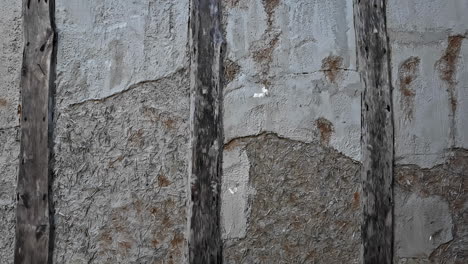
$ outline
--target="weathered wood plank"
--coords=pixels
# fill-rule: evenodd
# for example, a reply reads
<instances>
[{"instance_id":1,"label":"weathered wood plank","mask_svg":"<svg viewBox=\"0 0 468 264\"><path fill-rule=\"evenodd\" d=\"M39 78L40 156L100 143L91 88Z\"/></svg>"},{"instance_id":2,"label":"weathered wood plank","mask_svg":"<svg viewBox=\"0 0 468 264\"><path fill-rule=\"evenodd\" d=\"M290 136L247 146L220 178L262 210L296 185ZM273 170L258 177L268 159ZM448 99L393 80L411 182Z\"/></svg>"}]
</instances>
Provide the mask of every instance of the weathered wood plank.
<instances>
[{"instance_id":1,"label":"weathered wood plank","mask_svg":"<svg viewBox=\"0 0 468 264\"><path fill-rule=\"evenodd\" d=\"M191 112L192 116L191 137L192 150L190 184L190 199L191 205L189 211L189 263L222 263L222 247L220 229L220 195L222 147L223 148L221 102L222 95L221 74L221 50L223 43L223 38L220 27L220 0L192 0L191 5L190 30L191 62Z\"/></svg>"},{"instance_id":2,"label":"weathered wood plank","mask_svg":"<svg viewBox=\"0 0 468 264\"><path fill-rule=\"evenodd\" d=\"M386 28L386 0L355 0L354 4L356 35L358 50L358 63L364 88L362 96L362 138L361 142L362 150L362 190L363 220L362 225L363 263L373 263L388 264L392 263L393 245L393 197L392 193L393 171L393 132L391 88L389 46Z\"/></svg>"},{"instance_id":3,"label":"weathered wood plank","mask_svg":"<svg viewBox=\"0 0 468 264\"><path fill-rule=\"evenodd\" d=\"M53 0L23 0L23 9L24 45L21 81L22 110L20 123L21 127L21 141L20 160L17 191L17 221L16 226L15 263L49 263L49 235L50 231L49 216L49 124L50 120L49 101L51 94L51 87L53 83L51 71L55 36L51 16L54 6Z\"/></svg>"}]
</instances>

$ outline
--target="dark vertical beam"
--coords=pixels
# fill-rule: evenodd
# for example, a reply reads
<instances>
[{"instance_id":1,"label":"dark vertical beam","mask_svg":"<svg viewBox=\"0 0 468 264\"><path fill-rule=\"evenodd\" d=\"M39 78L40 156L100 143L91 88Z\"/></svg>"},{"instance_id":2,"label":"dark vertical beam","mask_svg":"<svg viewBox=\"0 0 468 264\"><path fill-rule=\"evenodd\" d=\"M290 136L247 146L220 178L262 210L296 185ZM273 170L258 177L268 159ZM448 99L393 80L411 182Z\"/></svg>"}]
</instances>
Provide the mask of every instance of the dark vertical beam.
<instances>
[{"instance_id":1,"label":"dark vertical beam","mask_svg":"<svg viewBox=\"0 0 468 264\"><path fill-rule=\"evenodd\" d=\"M20 123L21 127L21 141L20 160L17 191L17 215L15 253L14 263L31 263L44 264L49 262L49 237L50 233L49 214L49 124L51 117L49 105L52 88L54 39L55 35L52 22L52 18L54 5L53 0L23 0L23 23L24 41L23 62L21 76L21 84L22 110Z\"/></svg>"},{"instance_id":2,"label":"dark vertical beam","mask_svg":"<svg viewBox=\"0 0 468 264\"><path fill-rule=\"evenodd\" d=\"M386 27L386 0L355 0L354 4L356 35L358 51L358 65L364 87L362 98L362 137L361 141L362 153L362 189L363 221L361 226L363 249L363 263L370 264L391 264L393 251L393 196L392 192L393 174L393 132L391 87L389 45Z\"/></svg>"},{"instance_id":3,"label":"dark vertical beam","mask_svg":"<svg viewBox=\"0 0 468 264\"><path fill-rule=\"evenodd\" d=\"M221 51L223 43L223 37L220 26L220 0L191 0L190 29L191 63L191 130L191 139L192 149L190 181L189 236L189 263L196 264L222 263L222 246L220 230L220 197L222 149L223 145L222 126L222 83L221 78L222 66Z\"/></svg>"}]
</instances>

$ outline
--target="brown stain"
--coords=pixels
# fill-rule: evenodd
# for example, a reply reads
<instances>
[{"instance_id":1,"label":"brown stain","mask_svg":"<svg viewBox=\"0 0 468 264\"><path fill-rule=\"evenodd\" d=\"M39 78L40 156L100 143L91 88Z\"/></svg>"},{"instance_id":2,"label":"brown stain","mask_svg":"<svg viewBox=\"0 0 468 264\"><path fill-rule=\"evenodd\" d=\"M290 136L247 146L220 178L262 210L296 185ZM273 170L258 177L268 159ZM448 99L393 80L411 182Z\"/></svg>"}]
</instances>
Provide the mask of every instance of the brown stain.
<instances>
[{"instance_id":1,"label":"brown stain","mask_svg":"<svg viewBox=\"0 0 468 264\"><path fill-rule=\"evenodd\" d=\"M176 121L170 118L168 118L164 120L163 123L166 128L170 129L174 129L175 127Z\"/></svg>"},{"instance_id":2,"label":"brown stain","mask_svg":"<svg viewBox=\"0 0 468 264\"><path fill-rule=\"evenodd\" d=\"M118 243L118 245L119 249L123 251L123 252L125 256L132 247L132 244L130 242L126 241L122 241Z\"/></svg>"},{"instance_id":3,"label":"brown stain","mask_svg":"<svg viewBox=\"0 0 468 264\"><path fill-rule=\"evenodd\" d=\"M0 107L6 107L8 105L8 101L6 99L2 98L0 98Z\"/></svg>"},{"instance_id":4,"label":"brown stain","mask_svg":"<svg viewBox=\"0 0 468 264\"><path fill-rule=\"evenodd\" d=\"M457 101L455 93L455 87L456 83L455 76L457 69L457 65L461 48L462 42L465 37L461 35L457 35L453 36L448 36L448 44L444 54L436 63L436 67L439 72L439 77L449 85L448 90L452 114L456 113L457 105Z\"/></svg>"},{"instance_id":5,"label":"brown stain","mask_svg":"<svg viewBox=\"0 0 468 264\"><path fill-rule=\"evenodd\" d=\"M140 129L134 133L129 137L128 141L138 147L141 148L144 146L144 140L143 133L144 135L143 129Z\"/></svg>"},{"instance_id":6,"label":"brown stain","mask_svg":"<svg viewBox=\"0 0 468 264\"><path fill-rule=\"evenodd\" d=\"M253 52L253 57L254 61L258 63L262 63L263 62L268 64L266 65L269 65L272 61L272 54L274 49L277 45L279 40L279 35L277 35L268 43L267 47ZM269 66L268 66L268 70L269 70Z\"/></svg>"},{"instance_id":7,"label":"brown stain","mask_svg":"<svg viewBox=\"0 0 468 264\"><path fill-rule=\"evenodd\" d=\"M153 207L149 209L150 214L155 215L157 215L159 211L159 208L155 207Z\"/></svg>"},{"instance_id":8,"label":"brown stain","mask_svg":"<svg viewBox=\"0 0 468 264\"><path fill-rule=\"evenodd\" d=\"M345 228L349 226L350 224L350 222L348 221L339 220L335 220L334 223L335 226L339 229Z\"/></svg>"},{"instance_id":9,"label":"brown stain","mask_svg":"<svg viewBox=\"0 0 468 264\"><path fill-rule=\"evenodd\" d=\"M355 209L359 208L360 204L360 194L359 192L355 192L353 195L353 197L352 208Z\"/></svg>"},{"instance_id":10,"label":"brown stain","mask_svg":"<svg viewBox=\"0 0 468 264\"><path fill-rule=\"evenodd\" d=\"M182 234L180 233L176 233L172 239L170 243L173 248L178 246L184 242L184 238Z\"/></svg>"},{"instance_id":11,"label":"brown stain","mask_svg":"<svg viewBox=\"0 0 468 264\"><path fill-rule=\"evenodd\" d=\"M339 56L334 56L332 55L327 57L322 60L322 65L321 69L323 72L325 76L331 83L335 83L340 72L342 67L343 59L343 58Z\"/></svg>"},{"instance_id":12,"label":"brown stain","mask_svg":"<svg viewBox=\"0 0 468 264\"><path fill-rule=\"evenodd\" d=\"M418 76L419 69L420 63L420 58L412 56L405 60L400 66L398 70L398 75L400 86L400 91L402 95L401 98L401 104L403 108L406 113L406 119L411 120L413 116L414 101L415 93L410 87L412 83Z\"/></svg>"},{"instance_id":13,"label":"brown stain","mask_svg":"<svg viewBox=\"0 0 468 264\"><path fill-rule=\"evenodd\" d=\"M226 60L224 64L224 74L225 78L228 83L233 81L236 77L238 74L240 70L240 66L236 63L230 60Z\"/></svg>"},{"instance_id":14,"label":"brown stain","mask_svg":"<svg viewBox=\"0 0 468 264\"><path fill-rule=\"evenodd\" d=\"M305 259L307 261L314 260L316 258L317 254L318 253L314 250L310 250L307 255ZM314 261L313 263L315 263Z\"/></svg>"},{"instance_id":15,"label":"brown stain","mask_svg":"<svg viewBox=\"0 0 468 264\"><path fill-rule=\"evenodd\" d=\"M331 136L334 131L334 127L332 123L328 120L324 118L320 118L316 120L316 125L319 131L320 131L321 142L327 145L329 144Z\"/></svg>"},{"instance_id":16,"label":"brown stain","mask_svg":"<svg viewBox=\"0 0 468 264\"><path fill-rule=\"evenodd\" d=\"M268 24L269 27L271 27L273 22L273 17L275 9L277 8L280 2L280 0L262 0L262 3L267 14Z\"/></svg>"},{"instance_id":17,"label":"brown stain","mask_svg":"<svg viewBox=\"0 0 468 264\"><path fill-rule=\"evenodd\" d=\"M122 156L117 157L116 159L109 162L108 165L109 168L114 168L115 163L120 162L125 158Z\"/></svg>"},{"instance_id":18,"label":"brown stain","mask_svg":"<svg viewBox=\"0 0 468 264\"><path fill-rule=\"evenodd\" d=\"M232 8L238 6L238 5L240 1L241 0L225 0L222 2L225 2L225 5L230 8Z\"/></svg>"},{"instance_id":19,"label":"brown stain","mask_svg":"<svg viewBox=\"0 0 468 264\"><path fill-rule=\"evenodd\" d=\"M158 178L158 186L161 187L166 187L170 185L171 183L171 182L168 178L163 175L159 175Z\"/></svg>"},{"instance_id":20,"label":"brown stain","mask_svg":"<svg viewBox=\"0 0 468 264\"><path fill-rule=\"evenodd\" d=\"M158 248L158 247L160 243L157 239L152 239L151 242L151 246L154 248Z\"/></svg>"},{"instance_id":21,"label":"brown stain","mask_svg":"<svg viewBox=\"0 0 468 264\"><path fill-rule=\"evenodd\" d=\"M283 250L289 255L294 255L295 251L296 250L294 250L296 246L291 244L288 244L283 242L281 246L282 246Z\"/></svg>"},{"instance_id":22,"label":"brown stain","mask_svg":"<svg viewBox=\"0 0 468 264\"><path fill-rule=\"evenodd\" d=\"M144 116L148 117L150 122L155 123L160 120L158 113L156 109L152 107L144 106L143 108L143 112Z\"/></svg>"},{"instance_id":23,"label":"brown stain","mask_svg":"<svg viewBox=\"0 0 468 264\"><path fill-rule=\"evenodd\" d=\"M171 219L166 215L165 215L161 223L163 227L167 228L172 226Z\"/></svg>"},{"instance_id":24,"label":"brown stain","mask_svg":"<svg viewBox=\"0 0 468 264\"><path fill-rule=\"evenodd\" d=\"M112 244L113 239L112 236L108 230L107 230L102 233L101 234L98 239L98 241L103 242L104 244L108 246Z\"/></svg>"},{"instance_id":25,"label":"brown stain","mask_svg":"<svg viewBox=\"0 0 468 264\"><path fill-rule=\"evenodd\" d=\"M226 151L230 151L241 145L241 144L240 140L233 140L224 145L224 150Z\"/></svg>"}]
</instances>

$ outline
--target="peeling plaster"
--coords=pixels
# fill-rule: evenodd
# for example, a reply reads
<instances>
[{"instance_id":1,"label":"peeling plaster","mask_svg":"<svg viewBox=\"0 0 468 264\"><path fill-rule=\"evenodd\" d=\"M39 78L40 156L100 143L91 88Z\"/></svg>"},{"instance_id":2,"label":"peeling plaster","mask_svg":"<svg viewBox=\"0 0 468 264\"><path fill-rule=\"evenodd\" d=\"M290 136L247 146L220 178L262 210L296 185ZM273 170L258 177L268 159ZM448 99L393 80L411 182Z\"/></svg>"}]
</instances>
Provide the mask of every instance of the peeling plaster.
<instances>
[{"instance_id":1,"label":"peeling plaster","mask_svg":"<svg viewBox=\"0 0 468 264\"><path fill-rule=\"evenodd\" d=\"M355 70L355 49L352 10L352 1L341 2L333 1L281 1L265 6L262 0L248 1L240 1L235 5L225 7L224 16L227 45L227 60L238 65L235 78L230 77L224 94L224 119L225 143L234 138L254 135L264 132L273 132L283 137L306 142L320 142L320 132L316 125L316 119L324 118L333 124L334 132L330 136L329 145L355 160L360 160L360 95L361 87L359 75ZM264 85L268 92L268 96L262 96L259 92Z\"/></svg>"}]
</instances>

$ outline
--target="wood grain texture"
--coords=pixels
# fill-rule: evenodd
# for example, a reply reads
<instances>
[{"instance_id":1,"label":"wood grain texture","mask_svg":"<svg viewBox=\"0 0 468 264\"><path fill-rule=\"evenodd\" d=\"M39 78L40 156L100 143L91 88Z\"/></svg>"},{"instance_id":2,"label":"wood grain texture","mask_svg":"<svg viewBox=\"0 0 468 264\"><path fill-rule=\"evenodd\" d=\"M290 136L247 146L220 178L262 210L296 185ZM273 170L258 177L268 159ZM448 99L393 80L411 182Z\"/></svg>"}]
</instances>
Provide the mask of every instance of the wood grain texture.
<instances>
[{"instance_id":1,"label":"wood grain texture","mask_svg":"<svg viewBox=\"0 0 468 264\"><path fill-rule=\"evenodd\" d=\"M358 65L364 87L362 98L362 137L361 141L362 151L362 191L363 221L361 226L363 249L362 261L367 264L373 263L388 264L392 263L393 248L393 197L392 193L393 173L393 134L392 107L389 46L386 28L386 0L355 0L354 5L356 35L358 51Z\"/></svg>"},{"instance_id":2,"label":"wood grain texture","mask_svg":"<svg viewBox=\"0 0 468 264\"><path fill-rule=\"evenodd\" d=\"M52 18L54 4L52 0L23 0L23 7L24 47L21 80L22 111L20 124L21 128L21 140L20 161L17 190L17 215L15 253L14 263L49 263L49 238L50 232L49 213L49 123L51 118L49 108L49 101L51 97L51 88L53 84L52 75L52 61L55 34L53 29Z\"/></svg>"},{"instance_id":3,"label":"wood grain texture","mask_svg":"<svg viewBox=\"0 0 468 264\"><path fill-rule=\"evenodd\" d=\"M189 237L189 263L222 263L222 250L220 220L220 194L223 138L222 133L222 116L221 109L222 87L221 75L222 71L221 57L223 38L220 27L220 0L191 0L190 32L191 60L191 139L192 149L190 181Z\"/></svg>"}]
</instances>

